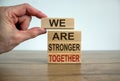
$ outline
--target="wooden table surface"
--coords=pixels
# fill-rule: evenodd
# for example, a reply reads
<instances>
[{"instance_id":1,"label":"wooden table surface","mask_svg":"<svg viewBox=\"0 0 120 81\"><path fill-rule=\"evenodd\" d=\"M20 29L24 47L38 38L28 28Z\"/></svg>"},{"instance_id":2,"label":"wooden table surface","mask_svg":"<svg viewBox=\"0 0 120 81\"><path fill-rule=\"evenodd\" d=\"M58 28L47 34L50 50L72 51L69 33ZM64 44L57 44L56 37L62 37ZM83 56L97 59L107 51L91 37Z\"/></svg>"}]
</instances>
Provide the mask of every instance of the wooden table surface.
<instances>
[{"instance_id":1,"label":"wooden table surface","mask_svg":"<svg viewBox=\"0 0 120 81\"><path fill-rule=\"evenodd\" d=\"M0 55L0 81L120 81L120 51L86 51L82 52L82 63L80 64L48 64L47 61L47 52L45 51L14 51L12 52L11 52L3 54Z\"/></svg>"}]
</instances>

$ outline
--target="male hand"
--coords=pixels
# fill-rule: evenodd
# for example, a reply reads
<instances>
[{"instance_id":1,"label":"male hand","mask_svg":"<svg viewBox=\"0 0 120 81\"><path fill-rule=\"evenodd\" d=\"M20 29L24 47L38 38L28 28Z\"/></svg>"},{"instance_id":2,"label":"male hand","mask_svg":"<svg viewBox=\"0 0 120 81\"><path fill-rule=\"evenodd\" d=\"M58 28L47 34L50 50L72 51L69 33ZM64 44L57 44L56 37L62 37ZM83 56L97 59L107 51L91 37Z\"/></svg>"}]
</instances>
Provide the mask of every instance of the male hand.
<instances>
[{"instance_id":1,"label":"male hand","mask_svg":"<svg viewBox=\"0 0 120 81\"><path fill-rule=\"evenodd\" d=\"M31 17L34 16L39 17L37 18L41 18L48 17L45 14L29 5L30 4L22 4L20 5L14 6L4 7L0 7L0 54L6 52L10 51L11 50L16 46L22 42L26 40L30 39L42 34L46 33L46 30L42 28L38 27L34 27L30 29L28 29L28 27L30 23Z\"/></svg>"}]
</instances>

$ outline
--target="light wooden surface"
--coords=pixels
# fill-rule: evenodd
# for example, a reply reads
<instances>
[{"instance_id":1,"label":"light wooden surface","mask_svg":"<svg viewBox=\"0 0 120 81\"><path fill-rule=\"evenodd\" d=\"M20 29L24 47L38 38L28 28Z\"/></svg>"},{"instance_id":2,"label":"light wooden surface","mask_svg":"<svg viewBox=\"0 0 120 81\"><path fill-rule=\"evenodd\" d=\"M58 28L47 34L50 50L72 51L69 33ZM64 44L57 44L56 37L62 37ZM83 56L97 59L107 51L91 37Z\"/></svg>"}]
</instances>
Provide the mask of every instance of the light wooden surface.
<instances>
[{"instance_id":1,"label":"light wooden surface","mask_svg":"<svg viewBox=\"0 0 120 81\"><path fill-rule=\"evenodd\" d=\"M51 63L78 63L82 62L80 61L81 57L80 59L81 49L81 31L76 31L72 30L74 31L48 31L48 60L49 58L48 62Z\"/></svg>"},{"instance_id":2,"label":"light wooden surface","mask_svg":"<svg viewBox=\"0 0 120 81\"><path fill-rule=\"evenodd\" d=\"M42 18L41 21L41 27L45 28L54 29L74 29L74 18Z\"/></svg>"},{"instance_id":3,"label":"light wooden surface","mask_svg":"<svg viewBox=\"0 0 120 81\"><path fill-rule=\"evenodd\" d=\"M5 54L1 54L0 57L0 81L120 81L120 51L96 51L82 52L82 63L80 64L48 64L47 61L47 52L45 51L13 51L15 52L10 52Z\"/></svg>"},{"instance_id":4,"label":"light wooden surface","mask_svg":"<svg viewBox=\"0 0 120 81\"><path fill-rule=\"evenodd\" d=\"M55 31L50 30L52 31L48 31L48 42L61 42L59 41L64 42L80 42L81 40L81 31L71 30L67 30L65 31L66 30L62 31L55 30L57 31L53 30Z\"/></svg>"}]
</instances>

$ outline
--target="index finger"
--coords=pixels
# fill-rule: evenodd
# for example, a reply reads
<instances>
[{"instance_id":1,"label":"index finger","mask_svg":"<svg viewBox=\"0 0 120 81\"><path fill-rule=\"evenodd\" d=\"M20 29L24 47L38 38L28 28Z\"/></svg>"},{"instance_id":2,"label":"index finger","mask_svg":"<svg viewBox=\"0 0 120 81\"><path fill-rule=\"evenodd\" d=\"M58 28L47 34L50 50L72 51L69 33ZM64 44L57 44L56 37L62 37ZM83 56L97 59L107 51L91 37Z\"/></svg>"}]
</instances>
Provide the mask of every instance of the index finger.
<instances>
[{"instance_id":1,"label":"index finger","mask_svg":"<svg viewBox=\"0 0 120 81\"><path fill-rule=\"evenodd\" d=\"M43 18L47 17L47 15L40 11L36 9L30 5L26 3L24 4L19 5L15 6L12 7L14 7L13 11L15 14L15 15L19 16L28 15L35 16L39 18Z\"/></svg>"}]
</instances>

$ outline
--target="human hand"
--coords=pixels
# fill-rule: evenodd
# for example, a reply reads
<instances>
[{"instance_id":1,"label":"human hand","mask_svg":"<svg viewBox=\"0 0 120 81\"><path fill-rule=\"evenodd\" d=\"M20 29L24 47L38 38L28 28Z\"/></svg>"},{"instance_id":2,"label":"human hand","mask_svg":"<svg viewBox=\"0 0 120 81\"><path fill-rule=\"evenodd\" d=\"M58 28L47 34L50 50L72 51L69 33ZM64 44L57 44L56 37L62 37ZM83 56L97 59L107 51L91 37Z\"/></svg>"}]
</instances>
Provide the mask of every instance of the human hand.
<instances>
[{"instance_id":1,"label":"human hand","mask_svg":"<svg viewBox=\"0 0 120 81\"><path fill-rule=\"evenodd\" d=\"M30 21L32 16L37 16L35 17L41 18L48 17L45 14L29 5L30 4L22 4L20 5L12 6L6 7L8 6L2 7L0 7L0 54L6 52L7 52L11 50L16 46L22 42L26 40L30 39L42 34L46 33L46 30L42 28L38 27L34 27L30 29L28 29L28 27L30 23Z\"/></svg>"}]
</instances>

